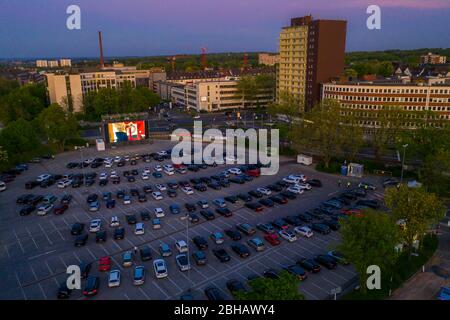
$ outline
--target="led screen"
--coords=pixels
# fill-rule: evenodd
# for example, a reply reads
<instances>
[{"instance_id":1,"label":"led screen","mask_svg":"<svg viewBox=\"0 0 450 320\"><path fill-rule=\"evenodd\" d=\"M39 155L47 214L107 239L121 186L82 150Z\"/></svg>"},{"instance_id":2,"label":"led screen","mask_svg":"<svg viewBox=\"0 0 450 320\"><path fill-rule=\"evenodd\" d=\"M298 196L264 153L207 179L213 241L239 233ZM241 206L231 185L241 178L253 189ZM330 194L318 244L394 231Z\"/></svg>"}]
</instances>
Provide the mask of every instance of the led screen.
<instances>
[{"instance_id":1,"label":"led screen","mask_svg":"<svg viewBox=\"0 0 450 320\"><path fill-rule=\"evenodd\" d=\"M128 122L121 122L109 123L108 125L109 139L110 143L121 142L133 141L137 141L142 140L146 138L145 121L130 121Z\"/></svg>"}]
</instances>

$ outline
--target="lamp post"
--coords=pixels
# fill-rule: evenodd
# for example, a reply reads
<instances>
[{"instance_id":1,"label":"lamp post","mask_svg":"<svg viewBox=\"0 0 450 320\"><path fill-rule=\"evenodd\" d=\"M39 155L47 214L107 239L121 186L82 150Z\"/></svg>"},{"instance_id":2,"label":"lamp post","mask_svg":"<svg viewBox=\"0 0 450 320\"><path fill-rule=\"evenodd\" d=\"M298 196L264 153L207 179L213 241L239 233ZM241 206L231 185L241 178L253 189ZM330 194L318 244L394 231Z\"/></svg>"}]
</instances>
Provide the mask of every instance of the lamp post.
<instances>
[{"instance_id":1,"label":"lamp post","mask_svg":"<svg viewBox=\"0 0 450 320\"><path fill-rule=\"evenodd\" d=\"M408 144L404 144L403 146L402 144L403 150L403 156L402 161L401 176L400 183L404 182L403 181L404 166L405 158L406 149L408 146Z\"/></svg>"}]
</instances>

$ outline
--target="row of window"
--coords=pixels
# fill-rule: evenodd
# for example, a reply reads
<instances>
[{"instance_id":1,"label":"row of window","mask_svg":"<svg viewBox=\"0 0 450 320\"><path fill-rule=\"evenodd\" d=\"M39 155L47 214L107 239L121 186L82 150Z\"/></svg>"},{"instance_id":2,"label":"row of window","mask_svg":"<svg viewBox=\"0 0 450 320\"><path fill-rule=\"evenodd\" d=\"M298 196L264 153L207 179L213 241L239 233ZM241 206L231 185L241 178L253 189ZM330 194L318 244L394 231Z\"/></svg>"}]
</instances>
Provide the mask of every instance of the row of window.
<instances>
[{"instance_id":1,"label":"row of window","mask_svg":"<svg viewBox=\"0 0 450 320\"><path fill-rule=\"evenodd\" d=\"M347 92L370 93L380 93L403 94L427 94L429 90L431 94L450 94L450 87L442 88L375 88L355 86L329 86L325 85L325 90L336 92Z\"/></svg>"},{"instance_id":2,"label":"row of window","mask_svg":"<svg viewBox=\"0 0 450 320\"><path fill-rule=\"evenodd\" d=\"M444 111L450 112L450 107L436 106L427 106L429 107L421 106L400 106L396 109L407 111L437 111L446 112ZM378 110L382 110L386 107L382 105L377 105L355 104L342 104L342 108L353 109Z\"/></svg>"},{"instance_id":3,"label":"row of window","mask_svg":"<svg viewBox=\"0 0 450 320\"><path fill-rule=\"evenodd\" d=\"M329 94L325 94L325 97L328 98L335 99L341 101L359 101L382 102L405 102L426 103L428 98L424 97L400 97L378 96L353 96ZM427 102L434 103L450 103L450 98L430 98Z\"/></svg>"}]
</instances>

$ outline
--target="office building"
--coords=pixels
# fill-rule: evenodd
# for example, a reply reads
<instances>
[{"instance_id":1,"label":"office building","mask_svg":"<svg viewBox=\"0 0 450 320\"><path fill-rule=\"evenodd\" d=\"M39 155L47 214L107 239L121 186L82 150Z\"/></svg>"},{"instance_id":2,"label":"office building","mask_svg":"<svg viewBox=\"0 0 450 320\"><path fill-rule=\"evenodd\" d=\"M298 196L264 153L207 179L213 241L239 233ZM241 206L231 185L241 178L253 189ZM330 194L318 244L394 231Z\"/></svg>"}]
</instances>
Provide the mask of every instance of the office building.
<instances>
[{"instance_id":1,"label":"office building","mask_svg":"<svg viewBox=\"0 0 450 320\"><path fill-rule=\"evenodd\" d=\"M183 85L175 85L170 88L172 102L190 109L209 112L214 111L218 111L230 109L234 109L256 107L256 103L263 107L273 102L273 93L270 91L262 91L258 96L257 103L256 100L252 101L243 100L239 95L237 91L237 79L232 78L230 79L224 79L208 81L199 81Z\"/></svg>"},{"instance_id":2,"label":"office building","mask_svg":"<svg viewBox=\"0 0 450 320\"><path fill-rule=\"evenodd\" d=\"M45 80L47 93L50 103L58 103L62 107L67 110L71 110L74 112L82 112L83 92L81 83L81 78L79 74L45 74Z\"/></svg>"},{"instance_id":3,"label":"office building","mask_svg":"<svg viewBox=\"0 0 450 320\"><path fill-rule=\"evenodd\" d=\"M60 59L59 62L60 67L71 67L71 59Z\"/></svg>"},{"instance_id":4,"label":"office building","mask_svg":"<svg viewBox=\"0 0 450 320\"><path fill-rule=\"evenodd\" d=\"M291 94L297 97L300 100L299 111L311 109L320 99L320 83L327 82L334 78L339 77L343 72L344 68L346 29L346 21L336 20L313 20L311 16L305 16L291 19L291 25L283 28L280 34L279 45L279 62L277 70L277 99L279 100L283 92Z\"/></svg>"},{"instance_id":5,"label":"office building","mask_svg":"<svg viewBox=\"0 0 450 320\"><path fill-rule=\"evenodd\" d=\"M279 56L278 54L260 53L258 56L258 64L260 65L273 66L279 62Z\"/></svg>"},{"instance_id":6,"label":"office building","mask_svg":"<svg viewBox=\"0 0 450 320\"><path fill-rule=\"evenodd\" d=\"M48 66L47 60L36 60L36 67L41 68L47 68Z\"/></svg>"},{"instance_id":7,"label":"office building","mask_svg":"<svg viewBox=\"0 0 450 320\"><path fill-rule=\"evenodd\" d=\"M427 82L411 83L395 83L390 81L370 82L334 82L323 84L322 89L322 99L333 99L339 101L343 111L351 112L361 118L360 123L365 126L377 126L376 113L381 110L394 107L395 110L415 112L430 112L435 120L450 120L450 79L441 79L437 79L431 79ZM409 119L409 125L414 126L413 119Z\"/></svg>"},{"instance_id":8,"label":"office building","mask_svg":"<svg viewBox=\"0 0 450 320\"><path fill-rule=\"evenodd\" d=\"M431 53L430 51L427 55L421 55L420 58L420 63L423 64L445 64L447 59L446 56L443 56Z\"/></svg>"}]
</instances>

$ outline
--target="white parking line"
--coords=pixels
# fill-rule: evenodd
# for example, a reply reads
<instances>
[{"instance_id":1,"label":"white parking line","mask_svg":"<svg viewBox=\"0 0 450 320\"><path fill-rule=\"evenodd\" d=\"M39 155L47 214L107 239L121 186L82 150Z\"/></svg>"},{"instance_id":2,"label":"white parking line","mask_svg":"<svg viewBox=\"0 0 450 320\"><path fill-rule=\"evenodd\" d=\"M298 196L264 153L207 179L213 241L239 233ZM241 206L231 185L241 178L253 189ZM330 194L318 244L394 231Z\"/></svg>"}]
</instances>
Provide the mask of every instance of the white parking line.
<instances>
[{"instance_id":1,"label":"white parking line","mask_svg":"<svg viewBox=\"0 0 450 320\"><path fill-rule=\"evenodd\" d=\"M45 231L42 227L40 223L38 223L38 225L42 232L45 236L50 244L53 245L53 243L50 239Z\"/></svg>"},{"instance_id":2,"label":"white parking line","mask_svg":"<svg viewBox=\"0 0 450 320\"><path fill-rule=\"evenodd\" d=\"M33 267L31 265L29 266L36 282L38 280L38 278Z\"/></svg>"},{"instance_id":3,"label":"white parking line","mask_svg":"<svg viewBox=\"0 0 450 320\"><path fill-rule=\"evenodd\" d=\"M25 227L25 229L27 232L29 236L32 240L37 249L39 248L34 238L31 233L27 227Z\"/></svg>"},{"instance_id":4,"label":"white parking line","mask_svg":"<svg viewBox=\"0 0 450 320\"><path fill-rule=\"evenodd\" d=\"M54 223L55 222L51 221L50 222L55 229L58 233L62 239L62 240L66 240L65 239Z\"/></svg>"},{"instance_id":5,"label":"white parking line","mask_svg":"<svg viewBox=\"0 0 450 320\"><path fill-rule=\"evenodd\" d=\"M170 297L158 284L157 286L157 281L152 281L152 284L155 285L156 288L164 295L166 299L169 299Z\"/></svg>"},{"instance_id":6,"label":"white parking line","mask_svg":"<svg viewBox=\"0 0 450 320\"><path fill-rule=\"evenodd\" d=\"M151 300L151 299L140 286L139 288L140 292L145 296L147 300Z\"/></svg>"},{"instance_id":7,"label":"white parking line","mask_svg":"<svg viewBox=\"0 0 450 320\"><path fill-rule=\"evenodd\" d=\"M17 282L19 285L19 287L23 296L25 300L29 300L28 299L24 291L21 283L19 279L19 277L17 273L17 271L14 271Z\"/></svg>"},{"instance_id":8,"label":"white parking line","mask_svg":"<svg viewBox=\"0 0 450 320\"><path fill-rule=\"evenodd\" d=\"M44 296L45 300L49 299L48 298L43 289L41 283L38 283L38 285L41 291Z\"/></svg>"},{"instance_id":9,"label":"white parking line","mask_svg":"<svg viewBox=\"0 0 450 320\"><path fill-rule=\"evenodd\" d=\"M7 254L9 260L11 258L10 255L8 248L8 245L6 244L5 243L4 248Z\"/></svg>"},{"instance_id":10,"label":"white parking line","mask_svg":"<svg viewBox=\"0 0 450 320\"><path fill-rule=\"evenodd\" d=\"M22 244L19 238L18 237L16 232L14 228L13 231L13 233L16 239L16 240L18 243L21 249L22 253L26 253L25 252L23 248Z\"/></svg>"}]
</instances>

